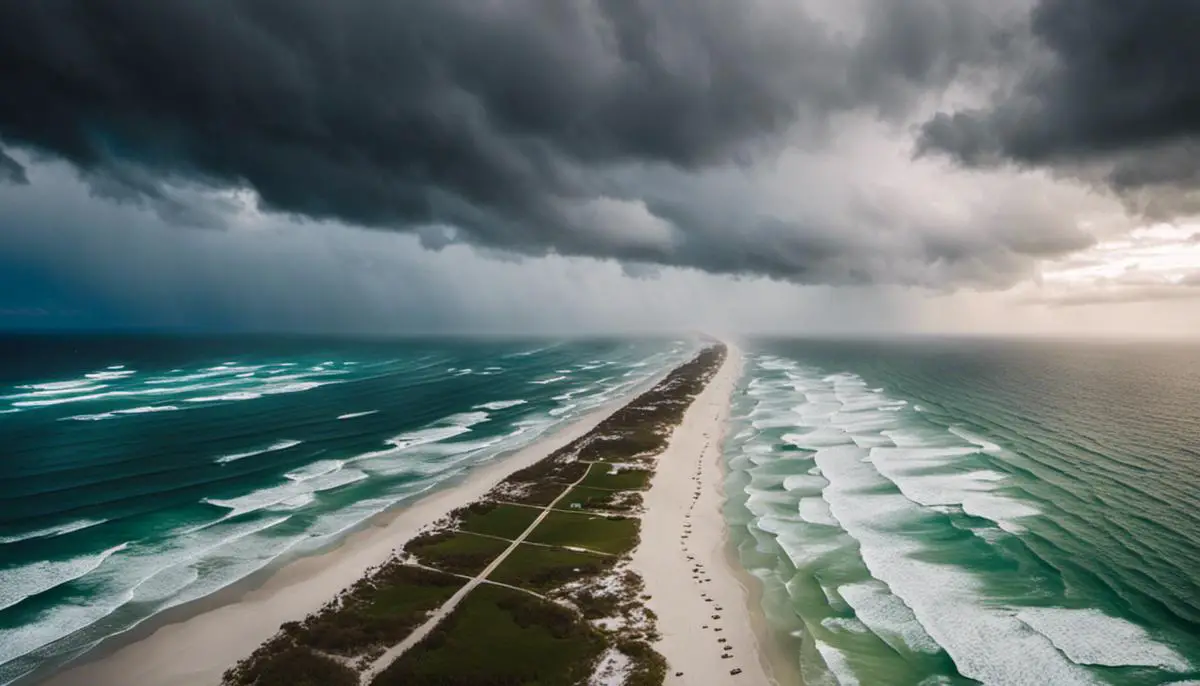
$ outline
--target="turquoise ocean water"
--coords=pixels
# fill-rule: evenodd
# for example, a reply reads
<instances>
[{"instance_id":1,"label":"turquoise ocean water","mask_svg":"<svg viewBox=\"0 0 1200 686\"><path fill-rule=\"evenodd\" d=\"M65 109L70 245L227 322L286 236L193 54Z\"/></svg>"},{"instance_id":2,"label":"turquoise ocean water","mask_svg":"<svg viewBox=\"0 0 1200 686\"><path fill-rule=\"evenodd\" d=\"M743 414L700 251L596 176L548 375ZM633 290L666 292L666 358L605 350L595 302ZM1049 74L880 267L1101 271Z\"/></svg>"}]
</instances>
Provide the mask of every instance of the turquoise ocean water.
<instances>
[{"instance_id":1,"label":"turquoise ocean water","mask_svg":"<svg viewBox=\"0 0 1200 686\"><path fill-rule=\"evenodd\" d=\"M775 341L747 345L746 373L735 396L726 455L730 469L727 511L744 565L764 582L764 609L791 659L811 684L1198 684L1200 671L1200 346L1167 344L958 342L838 343Z\"/></svg>"},{"instance_id":2,"label":"turquoise ocean water","mask_svg":"<svg viewBox=\"0 0 1200 686\"><path fill-rule=\"evenodd\" d=\"M689 340L503 341L428 340L347 342L309 339L142 336L18 336L0 339L0 682L26 681L165 610L205 596L273 563L328 546L373 515L447 483L470 467L527 444L555 427L626 394L695 353L700 343Z\"/></svg>"}]
</instances>

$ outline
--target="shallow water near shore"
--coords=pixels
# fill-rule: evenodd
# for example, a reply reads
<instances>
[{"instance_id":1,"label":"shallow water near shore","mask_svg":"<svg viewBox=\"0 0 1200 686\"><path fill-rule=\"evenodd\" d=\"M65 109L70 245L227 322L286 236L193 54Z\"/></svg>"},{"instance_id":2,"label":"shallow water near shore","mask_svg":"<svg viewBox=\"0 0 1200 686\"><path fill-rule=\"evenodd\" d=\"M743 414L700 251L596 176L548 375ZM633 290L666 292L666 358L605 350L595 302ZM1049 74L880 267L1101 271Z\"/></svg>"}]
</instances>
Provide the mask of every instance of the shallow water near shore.
<instances>
[{"instance_id":1,"label":"shallow water near shore","mask_svg":"<svg viewBox=\"0 0 1200 686\"><path fill-rule=\"evenodd\" d=\"M742 564L763 582L762 609L808 684L1184 684L1200 678L1200 519L1194 496L1200 489L1200 348L1176 345L927 341L916 343L839 343L762 341L746 346L745 373L735 395L725 454L728 466L726 515Z\"/></svg>"},{"instance_id":2,"label":"shallow water near shore","mask_svg":"<svg viewBox=\"0 0 1200 686\"><path fill-rule=\"evenodd\" d=\"M696 352L700 343L688 340L522 341L325 341L308 339L48 336L1 340L7 366L0 368L0 431L6 438L6 459L0 466L0 684L60 663L157 614L230 585L277 560L325 547L374 515L413 498L620 397Z\"/></svg>"}]
</instances>

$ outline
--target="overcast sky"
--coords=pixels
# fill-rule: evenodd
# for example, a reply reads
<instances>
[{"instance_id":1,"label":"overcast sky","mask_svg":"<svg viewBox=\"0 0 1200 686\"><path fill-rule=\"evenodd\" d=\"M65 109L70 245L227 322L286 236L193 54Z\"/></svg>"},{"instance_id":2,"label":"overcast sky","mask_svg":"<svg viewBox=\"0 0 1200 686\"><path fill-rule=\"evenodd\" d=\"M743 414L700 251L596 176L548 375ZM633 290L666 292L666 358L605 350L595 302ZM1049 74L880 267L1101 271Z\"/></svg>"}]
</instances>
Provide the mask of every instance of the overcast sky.
<instances>
[{"instance_id":1,"label":"overcast sky","mask_svg":"<svg viewBox=\"0 0 1200 686\"><path fill-rule=\"evenodd\" d=\"M837 334L1200 335L1200 61L1200 5L1186 0L680 0L175 0L42 0L0 4L0 328L165 328L355 332L582 332L679 329Z\"/></svg>"}]
</instances>

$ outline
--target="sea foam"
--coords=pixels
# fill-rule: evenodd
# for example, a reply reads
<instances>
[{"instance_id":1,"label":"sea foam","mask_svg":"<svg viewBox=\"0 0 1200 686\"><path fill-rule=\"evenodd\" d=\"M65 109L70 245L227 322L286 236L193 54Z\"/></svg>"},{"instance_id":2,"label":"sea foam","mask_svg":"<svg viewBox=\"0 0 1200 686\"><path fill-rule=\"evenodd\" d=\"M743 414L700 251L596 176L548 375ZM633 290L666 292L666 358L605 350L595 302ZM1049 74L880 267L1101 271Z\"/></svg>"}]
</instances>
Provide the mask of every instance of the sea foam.
<instances>
[{"instance_id":1,"label":"sea foam","mask_svg":"<svg viewBox=\"0 0 1200 686\"><path fill-rule=\"evenodd\" d=\"M108 519L82 519L64 524L14 535L0 536L0 544L9 544L21 541L52 537L66 534L81 530L105 523Z\"/></svg>"},{"instance_id":2,"label":"sea foam","mask_svg":"<svg viewBox=\"0 0 1200 686\"><path fill-rule=\"evenodd\" d=\"M0 569L0 611L61 585L82 577L98 568L113 555L127 548L129 543L124 543L92 555L84 555L62 561L42 561Z\"/></svg>"},{"instance_id":3,"label":"sea foam","mask_svg":"<svg viewBox=\"0 0 1200 686\"><path fill-rule=\"evenodd\" d=\"M213 460L217 463L223 464L240 460L258 455L285 450L300 445L303 441L293 440L280 440L264 448L238 453L224 455Z\"/></svg>"}]
</instances>

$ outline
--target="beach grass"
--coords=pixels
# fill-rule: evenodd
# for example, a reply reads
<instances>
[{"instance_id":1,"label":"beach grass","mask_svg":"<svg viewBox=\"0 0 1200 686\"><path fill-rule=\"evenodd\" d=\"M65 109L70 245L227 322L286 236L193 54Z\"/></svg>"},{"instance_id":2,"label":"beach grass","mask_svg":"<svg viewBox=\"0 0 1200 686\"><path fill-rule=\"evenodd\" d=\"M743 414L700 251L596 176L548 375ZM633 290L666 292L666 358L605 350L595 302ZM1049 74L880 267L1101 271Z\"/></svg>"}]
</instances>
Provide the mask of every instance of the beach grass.
<instances>
[{"instance_id":1,"label":"beach grass","mask_svg":"<svg viewBox=\"0 0 1200 686\"><path fill-rule=\"evenodd\" d=\"M555 511L549 513L539 526L527 537L530 542L583 548L589 550L616 555L627 553L636 546L638 539L639 520L632 518Z\"/></svg>"},{"instance_id":2,"label":"beach grass","mask_svg":"<svg viewBox=\"0 0 1200 686\"><path fill-rule=\"evenodd\" d=\"M271 655L262 655L251 664L241 665L226 673L223 683L250 686L357 686L359 680L356 671L332 658L317 654L313 650L291 644L280 643ZM275 647L271 642L258 649L262 651ZM233 680L230 673L239 670L237 677Z\"/></svg>"},{"instance_id":3,"label":"beach grass","mask_svg":"<svg viewBox=\"0 0 1200 686\"><path fill-rule=\"evenodd\" d=\"M604 489L599 489L582 486L577 486L570 490L560 503L559 507L570 507L575 504L586 510L609 510L617 512L628 512L640 506L642 498L640 494L636 492L617 491Z\"/></svg>"},{"instance_id":4,"label":"beach grass","mask_svg":"<svg viewBox=\"0 0 1200 686\"><path fill-rule=\"evenodd\" d=\"M585 487L615 490L641 490L647 488L652 474L651 470L637 469L622 469L613 473L611 465L598 463L592 465L586 477L580 485Z\"/></svg>"},{"instance_id":5,"label":"beach grass","mask_svg":"<svg viewBox=\"0 0 1200 686\"><path fill-rule=\"evenodd\" d=\"M324 607L301 622L289 622L269 641L225 673L223 683L233 686L294 686L308 684L357 684L356 672L328 656L334 655L352 658L375 654L405 637L466 582L450 575L408 566L393 561L368 574Z\"/></svg>"},{"instance_id":6,"label":"beach grass","mask_svg":"<svg viewBox=\"0 0 1200 686\"><path fill-rule=\"evenodd\" d=\"M589 465L572 459L573 451L578 449L580 441L577 440L543 460L512 474L493 490L489 497L495 500L506 500L523 504L543 506L550 504L568 486L583 477L587 472Z\"/></svg>"},{"instance_id":7,"label":"beach grass","mask_svg":"<svg viewBox=\"0 0 1200 686\"><path fill-rule=\"evenodd\" d=\"M610 568L615 560L609 557L542 546L521 544L494 570L488 579L543 593L580 579L596 575Z\"/></svg>"},{"instance_id":8,"label":"beach grass","mask_svg":"<svg viewBox=\"0 0 1200 686\"><path fill-rule=\"evenodd\" d=\"M409 542L405 547L406 552L416 557L421 564L453 574L472 576L479 573L508 547L509 542L466 532L447 530L423 535Z\"/></svg>"},{"instance_id":9,"label":"beach grass","mask_svg":"<svg viewBox=\"0 0 1200 686\"><path fill-rule=\"evenodd\" d=\"M293 635L297 643L335 654L353 656L364 652L376 646L389 644L402 638L423 620L430 611L436 608L462 586L464 581L453 576L397 564L365 583L361 582L344 595L336 607L310 616L295 630L285 632Z\"/></svg>"},{"instance_id":10,"label":"beach grass","mask_svg":"<svg viewBox=\"0 0 1200 686\"><path fill-rule=\"evenodd\" d=\"M378 675L372 683L377 686L480 686L523 684L547 686L583 683L605 647L605 641L591 626L565 607L509 589L485 585L478 588L425 638Z\"/></svg>"},{"instance_id":11,"label":"beach grass","mask_svg":"<svg viewBox=\"0 0 1200 686\"><path fill-rule=\"evenodd\" d=\"M524 506L484 502L473 505L462 513L458 528L464 531L512 540L517 538L530 526L540 513L538 509Z\"/></svg>"}]
</instances>

